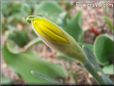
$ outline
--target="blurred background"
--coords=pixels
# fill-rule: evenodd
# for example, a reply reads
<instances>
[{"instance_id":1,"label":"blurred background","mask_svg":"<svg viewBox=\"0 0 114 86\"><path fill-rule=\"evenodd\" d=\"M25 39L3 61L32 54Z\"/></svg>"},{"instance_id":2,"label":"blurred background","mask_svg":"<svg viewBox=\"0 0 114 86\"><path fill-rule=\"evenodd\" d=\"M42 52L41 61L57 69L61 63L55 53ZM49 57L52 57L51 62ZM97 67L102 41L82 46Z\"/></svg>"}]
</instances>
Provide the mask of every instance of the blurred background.
<instances>
[{"instance_id":1,"label":"blurred background","mask_svg":"<svg viewBox=\"0 0 114 86\"><path fill-rule=\"evenodd\" d=\"M83 35L83 41L88 44L93 45L94 42L97 36L101 34L108 33L106 34L112 35L112 30L110 25L110 21L112 24L113 18L113 8L112 6L113 0L107 0L110 2L105 2L106 0L103 1L106 3L110 3L110 5L97 7L91 6L83 6L82 2L80 7L76 3L80 1L76 0L2 0L1 3L2 12L1 13L1 24L2 22L1 35L2 37L1 42L2 52L1 63L0 63L2 71L1 77L2 81L2 84L26 84L33 83L31 84L37 83L35 84L42 83L49 83L56 82L54 83L73 84L96 84L96 82L92 77L80 64L81 63L76 63L68 59L61 56L57 56L57 51L51 49L42 42L34 32L31 25L26 22L26 20L27 16L32 15L42 16L52 21L63 28L67 26L71 19L73 19L76 15L80 17L82 23L80 29L84 32ZM108 73L108 74L112 80L114 80L114 76L112 74ZM96 0L95 0L96 3L101 2ZM8 48L6 44L10 45ZM79 21L77 20L77 22L81 22ZM108 23L106 22L109 21Z\"/></svg>"}]
</instances>

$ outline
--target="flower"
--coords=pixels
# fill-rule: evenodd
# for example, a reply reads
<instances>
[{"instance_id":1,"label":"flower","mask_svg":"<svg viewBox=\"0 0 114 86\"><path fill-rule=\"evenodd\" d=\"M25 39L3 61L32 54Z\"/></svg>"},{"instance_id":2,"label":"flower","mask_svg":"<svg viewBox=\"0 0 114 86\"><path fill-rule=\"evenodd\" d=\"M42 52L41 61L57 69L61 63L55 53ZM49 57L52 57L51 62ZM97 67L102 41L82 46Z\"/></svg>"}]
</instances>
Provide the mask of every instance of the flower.
<instances>
[{"instance_id":1,"label":"flower","mask_svg":"<svg viewBox=\"0 0 114 86\"><path fill-rule=\"evenodd\" d=\"M29 16L27 19L28 22L31 23L32 23L33 28L36 33L44 42L45 43L50 47L51 47L57 50L70 57L75 58L81 62L84 63L85 61L85 54L77 42L67 33L61 28L50 21L44 18L40 17Z\"/></svg>"}]
</instances>

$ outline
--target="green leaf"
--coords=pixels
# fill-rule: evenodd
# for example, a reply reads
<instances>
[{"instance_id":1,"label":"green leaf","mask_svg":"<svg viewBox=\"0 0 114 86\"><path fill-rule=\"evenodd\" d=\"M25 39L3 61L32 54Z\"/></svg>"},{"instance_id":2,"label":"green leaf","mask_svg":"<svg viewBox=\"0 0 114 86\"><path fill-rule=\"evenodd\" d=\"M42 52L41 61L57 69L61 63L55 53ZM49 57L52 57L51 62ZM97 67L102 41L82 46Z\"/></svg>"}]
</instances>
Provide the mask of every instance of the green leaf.
<instances>
[{"instance_id":1,"label":"green leaf","mask_svg":"<svg viewBox=\"0 0 114 86\"><path fill-rule=\"evenodd\" d=\"M39 15L44 16L56 23L59 24L57 23L62 22L61 19L63 18L60 18L63 11L63 10L59 5L58 3L51 1L53 2L48 2L50 1L46 2L39 3L41 4L38 6L36 6L35 15Z\"/></svg>"},{"instance_id":2,"label":"green leaf","mask_svg":"<svg viewBox=\"0 0 114 86\"><path fill-rule=\"evenodd\" d=\"M75 17L71 19L71 22L70 20L68 24L65 28L66 32L68 32L76 41L80 41L81 39L82 34L83 36L82 25L82 13L80 12L79 11Z\"/></svg>"},{"instance_id":3,"label":"green leaf","mask_svg":"<svg viewBox=\"0 0 114 86\"><path fill-rule=\"evenodd\" d=\"M12 32L10 32L8 39L12 40L14 42L20 47L24 47L30 40L30 39L26 31L21 31L15 30Z\"/></svg>"},{"instance_id":4,"label":"green leaf","mask_svg":"<svg viewBox=\"0 0 114 86\"><path fill-rule=\"evenodd\" d=\"M107 23L107 24L109 28L109 29L114 31L114 27L113 23L110 18L109 19L106 15L104 18L106 23Z\"/></svg>"},{"instance_id":5,"label":"green leaf","mask_svg":"<svg viewBox=\"0 0 114 86\"><path fill-rule=\"evenodd\" d=\"M44 74L37 71L32 70L31 72L33 76L37 78L37 77L43 80L45 80L49 82L49 83L56 84L54 83L59 84L59 82L53 79L52 79L48 76Z\"/></svg>"},{"instance_id":6,"label":"green leaf","mask_svg":"<svg viewBox=\"0 0 114 86\"><path fill-rule=\"evenodd\" d=\"M5 18L6 19L8 19L5 21L9 23L7 24L11 23L11 25L14 24L21 22L23 22L24 24L25 18L25 17L31 14L32 13L32 9L28 4L21 2L16 3L14 2L7 2L7 0L4 4L2 1L3 6L2 9L2 13Z\"/></svg>"},{"instance_id":7,"label":"green leaf","mask_svg":"<svg viewBox=\"0 0 114 86\"><path fill-rule=\"evenodd\" d=\"M105 65L111 63L112 63L114 56L114 41L112 41L112 40L108 35L104 34L99 36L98 36L95 41L94 46L94 53L97 59L100 64Z\"/></svg>"},{"instance_id":8,"label":"green leaf","mask_svg":"<svg viewBox=\"0 0 114 86\"><path fill-rule=\"evenodd\" d=\"M103 70L105 74L114 74L114 64L110 64L112 65L107 65L103 67Z\"/></svg>"},{"instance_id":9,"label":"green leaf","mask_svg":"<svg viewBox=\"0 0 114 86\"><path fill-rule=\"evenodd\" d=\"M4 46L3 50L3 54L5 62L18 74L19 74L24 81L29 84L43 84L50 83L50 81L49 83L50 79L54 81L55 80L58 78L65 78L67 77L67 73L62 66L50 63L46 61L41 59L36 53L37 52L32 51L28 51L23 53L18 54L14 54L14 53L10 51L10 46L12 45L8 45L8 43ZM31 72L31 71L35 71L41 73L42 73L43 76L48 76L43 78L47 78L45 79L44 79L40 77L35 77Z\"/></svg>"}]
</instances>

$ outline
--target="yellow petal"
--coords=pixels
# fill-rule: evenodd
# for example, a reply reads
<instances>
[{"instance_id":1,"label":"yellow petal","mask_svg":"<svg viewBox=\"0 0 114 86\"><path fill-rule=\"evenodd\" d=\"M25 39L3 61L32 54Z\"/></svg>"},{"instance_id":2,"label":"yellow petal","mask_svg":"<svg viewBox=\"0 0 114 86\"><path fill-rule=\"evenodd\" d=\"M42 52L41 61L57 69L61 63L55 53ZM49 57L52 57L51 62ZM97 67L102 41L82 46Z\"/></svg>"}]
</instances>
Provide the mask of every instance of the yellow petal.
<instances>
[{"instance_id":1,"label":"yellow petal","mask_svg":"<svg viewBox=\"0 0 114 86\"><path fill-rule=\"evenodd\" d=\"M52 24L48 21L44 19L40 20L42 19L36 19L32 22L34 27L34 28L39 35L45 39L49 41L55 42L60 44L64 44L63 43L65 44L69 42L68 41L63 32L58 28L54 25Z\"/></svg>"}]
</instances>

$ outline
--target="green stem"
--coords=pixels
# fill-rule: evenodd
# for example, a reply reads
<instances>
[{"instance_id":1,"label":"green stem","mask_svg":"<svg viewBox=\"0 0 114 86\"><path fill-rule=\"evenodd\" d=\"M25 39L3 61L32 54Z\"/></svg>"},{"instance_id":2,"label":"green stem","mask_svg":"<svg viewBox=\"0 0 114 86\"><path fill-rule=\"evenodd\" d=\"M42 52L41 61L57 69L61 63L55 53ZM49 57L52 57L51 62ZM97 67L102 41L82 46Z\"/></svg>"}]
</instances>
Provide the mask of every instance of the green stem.
<instances>
[{"instance_id":1,"label":"green stem","mask_svg":"<svg viewBox=\"0 0 114 86\"><path fill-rule=\"evenodd\" d=\"M41 43L42 43L41 39L37 38L33 40L26 45L23 47L25 48L14 50L9 43L10 43L10 41L6 42L7 45L10 51L15 54L19 54L20 53L25 52L30 49L32 49L30 48L36 44Z\"/></svg>"},{"instance_id":2,"label":"green stem","mask_svg":"<svg viewBox=\"0 0 114 86\"><path fill-rule=\"evenodd\" d=\"M37 38L33 40L27 44L24 48L26 50L30 49L32 46L41 42L42 42L41 39Z\"/></svg>"},{"instance_id":3,"label":"green stem","mask_svg":"<svg viewBox=\"0 0 114 86\"><path fill-rule=\"evenodd\" d=\"M85 64L84 65L84 66L91 74L96 80L99 84L103 84L108 85L109 84L113 84L113 82L104 74L102 74L104 73L99 70L96 70L95 66L92 64L91 63L91 62L87 60Z\"/></svg>"},{"instance_id":4,"label":"green stem","mask_svg":"<svg viewBox=\"0 0 114 86\"><path fill-rule=\"evenodd\" d=\"M103 72L102 70L94 58L94 57L91 57L91 59L89 58L89 60L86 58L86 62L83 65L86 69L93 77L97 81L98 84L108 85L108 84L114 84ZM70 57L68 57L65 55L60 53L58 54L58 57L68 58L68 59L65 59L69 61L74 61L74 59L71 59ZM91 61L91 60L94 60L94 61ZM70 58L70 59L69 59ZM90 61L91 61L91 62Z\"/></svg>"}]
</instances>

